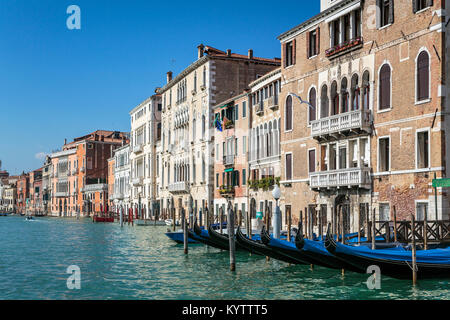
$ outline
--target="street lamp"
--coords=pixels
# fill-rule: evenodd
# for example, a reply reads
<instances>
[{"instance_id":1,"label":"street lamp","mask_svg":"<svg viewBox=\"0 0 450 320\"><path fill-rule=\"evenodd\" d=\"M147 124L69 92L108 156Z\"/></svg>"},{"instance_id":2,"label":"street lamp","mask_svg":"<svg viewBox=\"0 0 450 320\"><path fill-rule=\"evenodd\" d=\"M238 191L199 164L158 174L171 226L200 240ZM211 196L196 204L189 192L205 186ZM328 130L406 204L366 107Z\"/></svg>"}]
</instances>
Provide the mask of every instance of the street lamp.
<instances>
[{"instance_id":1,"label":"street lamp","mask_svg":"<svg viewBox=\"0 0 450 320\"><path fill-rule=\"evenodd\" d=\"M276 183L275 186L272 192L272 195L276 202L276 207L274 215L273 224L273 236L276 240L280 238L281 226L281 214L278 201L280 199L281 195L281 191L278 185Z\"/></svg>"}]
</instances>

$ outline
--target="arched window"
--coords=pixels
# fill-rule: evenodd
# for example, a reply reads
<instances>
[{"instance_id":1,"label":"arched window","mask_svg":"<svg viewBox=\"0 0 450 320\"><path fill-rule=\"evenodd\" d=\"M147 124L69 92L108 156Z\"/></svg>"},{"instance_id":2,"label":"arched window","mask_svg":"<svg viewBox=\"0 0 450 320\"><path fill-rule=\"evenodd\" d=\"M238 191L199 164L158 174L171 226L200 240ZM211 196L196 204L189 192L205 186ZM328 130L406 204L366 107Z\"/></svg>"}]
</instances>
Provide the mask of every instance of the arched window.
<instances>
[{"instance_id":1,"label":"arched window","mask_svg":"<svg viewBox=\"0 0 450 320\"><path fill-rule=\"evenodd\" d=\"M360 90L358 84L359 78L357 74L354 74L351 81L351 109L352 111L357 110L359 110L360 100Z\"/></svg>"},{"instance_id":2,"label":"arched window","mask_svg":"<svg viewBox=\"0 0 450 320\"><path fill-rule=\"evenodd\" d=\"M340 112L344 113L349 111L349 98L348 83L347 78L343 78L341 84L342 103L342 111Z\"/></svg>"},{"instance_id":3,"label":"arched window","mask_svg":"<svg viewBox=\"0 0 450 320\"><path fill-rule=\"evenodd\" d=\"M384 64L381 69L380 71L379 98L379 109L382 110L391 108L391 69L389 65L388 64Z\"/></svg>"},{"instance_id":4,"label":"arched window","mask_svg":"<svg viewBox=\"0 0 450 320\"><path fill-rule=\"evenodd\" d=\"M309 95L309 103L312 105L308 107L309 112L309 123L316 120L316 90L313 86L313 88L311 88Z\"/></svg>"},{"instance_id":5,"label":"arched window","mask_svg":"<svg viewBox=\"0 0 450 320\"><path fill-rule=\"evenodd\" d=\"M285 131L288 131L293 129L292 126L292 97L289 95L286 100L286 109L285 113L286 117L285 124Z\"/></svg>"},{"instance_id":6,"label":"arched window","mask_svg":"<svg viewBox=\"0 0 450 320\"><path fill-rule=\"evenodd\" d=\"M320 116L321 118L325 118L329 116L329 104L328 93L328 89L327 85L325 85L322 87L321 94L321 105Z\"/></svg>"},{"instance_id":7,"label":"arched window","mask_svg":"<svg viewBox=\"0 0 450 320\"><path fill-rule=\"evenodd\" d=\"M363 91L362 96L362 103L364 110L368 110L370 107L370 76L369 71L365 71L363 75L362 82L362 87Z\"/></svg>"},{"instance_id":8,"label":"arched window","mask_svg":"<svg viewBox=\"0 0 450 320\"><path fill-rule=\"evenodd\" d=\"M331 116L336 115L339 113L339 95L337 91L337 83L338 82L334 81L331 86L331 100L332 104L331 109Z\"/></svg>"},{"instance_id":9,"label":"arched window","mask_svg":"<svg viewBox=\"0 0 450 320\"><path fill-rule=\"evenodd\" d=\"M196 120L194 117L193 122L192 126L193 126L192 130L194 131L192 131L193 139L194 143L196 139Z\"/></svg>"},{"instance_id":10,"label":"arched window","mask_svg":"<svg viewBox=\"0 0 450 320\"><path fill-rule=\"evenodd\" d=\"M205 136L206 128L206 124L205 115L203 115L202 118L202 138L206 137Z\"/></svg>"},{"instance_id":11,"label":"arched window","mask_svg":"<svg viewBox=\"0 0 450 320\"><path fill-rule=\"evenodd\" d=\"M429 99L429 73L430 75L429 68L429 56L426 51L422 51L419 55L417 59L417 101L421 101Z\"/></svg>"}]
</instances>

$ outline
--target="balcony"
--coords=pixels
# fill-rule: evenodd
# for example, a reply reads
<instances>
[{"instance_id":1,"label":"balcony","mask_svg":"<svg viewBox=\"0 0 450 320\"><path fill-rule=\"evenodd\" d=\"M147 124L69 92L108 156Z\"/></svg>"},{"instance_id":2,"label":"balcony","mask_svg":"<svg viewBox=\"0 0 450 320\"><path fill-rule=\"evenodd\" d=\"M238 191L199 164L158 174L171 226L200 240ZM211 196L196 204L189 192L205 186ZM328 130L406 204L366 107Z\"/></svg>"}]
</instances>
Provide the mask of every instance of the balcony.
<instances>
[{"instance_id":1,"label":"balcony","mask_svg":"<svg viewBox=\"0 0 450 320\"><path fill-rule=\"evenodd\" d=\"M275 110L279 107L278 102L278 96L271 96L265 101L267 101L267 105L269 109L274 110Z\"/></svg>"},{"instance_id":2,"label":"balcony","mask_svg":"<svg viewBox=\"0 0 450 320\"><path fill-rule=\"evenodd\" d=\"M259 103L254 105L256 115L263 115L264 113L264 107L262 103Z\"/></svg>"},{"instance_id":3,"label":"balcony","mask_svg":"<svg viewBox=\"0 0 450 320\"><path fill-rule=\"evenodd\" d=\"M112 199L119 200L123 200L124 198L124 194L122 193L117 193L113 194L113 195Z\"/></svg>"},{"instance_id":4,"label":"balcony","mask_svg":"<svg viewBox=\"0 0 450 320\"><path fill-rule=\"evenodd\" d=\"M80 190L82 193L87 192L106 191L108 191L108 186L109 185L100 183L101 184L95 184L85 185L85 187Z\"/></svg>"},{"instance_id":5,"label":"balcony","mask_svg":"<svg viewBox=\"0 0 450 320\"><path fill-rule=\"evenodd\" d=\"M224 128L227 129L233 129L235 126L234 121L231 120L227 120L224 124Z\"/></svg>"},{"instance_id":6,"label":"balcony","mask_svg":"<svg viewBox=\"0 0 450 320\"><path fill-rule=\"evenodd\" d=\"M80 172L84 173L86 170L84 166L80 168Z\"/></svg>"},{"instance_id":7,"label":"balcony","mask_svg":"<svg viewBox=\"0 0 450 320\"><path fill-rule=\"evenodd\" d=\"M371 189L371 181L370 168L351 168L349 169L345 169L330 171L314 173L310 174L310 189L332 188L357 187L367 189Z\"/></svg>"},{"instance_id":8,"label":"balcony","mask_svg":"<svg viewBox=\"0 0 450 320\"><path fill-rule=\"evenodd\" d=\"M69 197L69 192L55 192L54 196L57 197Z\"/></svg>"},{"instance_id":9,"label":"balcony","mask_svg":"<svg viewBox=\"0 0 450 320\"><path fill-rule=\"evenodd\" d=\"M342 55L354 50L361 48L363 45L363 39L362 37L359 37L352 39L345 42L341 44L335 46L325 51L326 58L327 57L331 59L331 58L335 58Z\"/></svg>"},{"instance_id":10,"label":"balcony","mask_svg":"<svg viewBox=\"0 0 450 320\"><path fill-rule=\"evenodd\" d=\"M234 187L230 186L221 186L219 190L219 194L225 198L230 198L235 196L235 191Z\"/></svg>"},{"instance_id":11,"label":"balcony","mask_svg":"<svg viewBox=\"0 0 450 320\"><path fill-rule=\"evenodd\" d=\"M133 153L137 154L143 152L143 146L142 144L138 144L134 146L133 147Z\"/></svg>"},{"instance_id":12,"label":"balcony","mask_svg":"<svg viewBox=\"0 0 450 320\"><path fill-rule=\"evenodd\" d=\"M223 157L223 164L226 166L233 166L235 161L235 155L227 155Z\"/></svg>"},{"instance_id":13,"label":"balcony","mask_svg":"<svg viewBox=\"0 0 450 320\"><path fill-rule=\"evenodd\" d=\"M74 175L76 175L78 173L78 169L75 168L71 170L71 174Z\"/></svg>"},{"instance_id":14,"label":"balcony","mask_svg":"<svg viewBox=\"0 0 450 320\"><path fill-rule=\"evenodd\" d=\"M311 122L311 133L313 138L322 138L326 136L343 134L350 131L358 131L356 132L364 131L371 134L371 123L372 123L370 110L357 110L355 111L348 112L324 118Z\"/></svg>"},{"instance_id":15,"label":"balcony","mask_svg":"<svg viewBox=\"0 0 450 320\"><path fill-rule=\"evenodd\" d=\"M132 179L132 184L134 187L138 187L142 185L143 181L143 177L140 177Z\"/></svg>"},{"instance_id":16,"label":"balcony","mask_svg":"<svg viewBox=\"0 0 450 320\"><path fill-rule=\"evenodd\" d=\"M170 184L168 188L169 192L172 193L176 194L189 193L189 184L186 182L175 182L177 183Z\"/></svg>"}]
</instances>

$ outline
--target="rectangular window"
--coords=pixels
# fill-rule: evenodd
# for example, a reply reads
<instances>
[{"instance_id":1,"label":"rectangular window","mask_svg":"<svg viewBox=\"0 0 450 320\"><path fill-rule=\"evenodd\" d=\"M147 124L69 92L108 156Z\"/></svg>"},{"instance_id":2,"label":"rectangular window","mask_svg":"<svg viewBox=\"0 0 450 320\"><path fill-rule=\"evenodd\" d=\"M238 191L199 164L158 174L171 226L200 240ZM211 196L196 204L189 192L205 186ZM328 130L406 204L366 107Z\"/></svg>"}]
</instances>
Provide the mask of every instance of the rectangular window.
<instances>
[{"instance_id":1,"label":"rectangular window","mask_svg":"<svg viewBox=\"0 0 450 320\"><path fill-rule=\"evenodd\" d=\"M379 206L379 221L390 221L390 205L387 203L380 203Z\"/></svg>"},{"instance_id":2,"label":"rectangular window","mask_svg":"<svg viewBox=\"0 0 450 320\"><path fill-rule=\"evenodd\" d=\"M285 44L285 68L294 64L294 45L293 41L292 41Z\"/></svg>"},{"instance_id":3,"label":"rectangular window","mask_svg":"<svg viewBox=\"0 0 450 320\"><path fill-rule=\"evenodd\" d=\"M418 132L417 135L417 167L420 168L428 168L429 166L429 142L428 131L423 131L425 132Z\"/></svg>"},{"instance_id":4,"label":"rectangular window","mask_svg":"<svg viewBox=\"0 0 450 320\"><path fill-rule=\"evenodd\" d=\"M427 216L427 221L428 219L428 203L424 202L417 202L416 205L416 219L417 221L421 221L425 220L425 216Z\"/></svg>"},{"instance_id":5,"label":"rectangular window","mask_svg":"<svg viewBox=\"0 0 450 320\"><path fill-rule=\"evenodd\" d=\"M243 169L242 172L242 185L246 185L246 169Z\"/></svg>"},{"instance_id":6,"label":"rectangular window","mask_svg":"<svg viewBox=\"0 0 450 320\"><path fill-rule=\"evenodd\" d=\"M318 34L317 30L314 30L309 33L309 41L308 48L309 46L308 58L315 56L318 54L318 50L317 46L318 42Z\"/></svg>"},{"instance_id":7,"label":"rectangular window","mask_svg":"<svg viewBox=\"0 0 450 320\"><path fill-rule=\"evenodd\" d=\"M381 172L385 172L390 170L390 147L389 138L383 138L379 139L379 171Z\"/></svg>"},{"instance_id":8,"label":"rectangular window","mask_svg":"<svg viewBox=\"0 0 450 320\"><path fill-rule=\"evenodd\" d=\"M416 13L424 9L433 5L433 1L431 0L413 0L413 12Z\"/></svg>"},{"instance_id":9,"label":"rectangular window","mask_svg":"<svg viewBox=\"0 0 450 320\"><path fill-rule=\"evenodd\" d=\"M314 173L316 171L315 168L315 150L310 150L308 151L309 153L308 157L309 161L309 173Z\"/></svg>"},{"instance_id":10,"label":"rectangular window","mask_svg":"<svg viewBox=\"0 0 450 320\"><path fill-rule=\"evenodd\" d=\"M235 117L235 119L233 120L238 121L239 117L239 105L235 105L234 113Z\"/></svg>"},{"instance_id":11,"label":"rectangular window","mask_svg":"<svg viewBox=\"0 0 450 320\"><path fill-rule=\"evenodd\" d=\"M377 0L377 5L379 8L379 13L380 15L378 19L379 23L378 23L380 28L388 25L393 23L394 19L394 15L393 0Z\"/></svg>"},{"instance_id":12,"label":"rectangular window","mask_svg":"<svg viewBox=\"0 0 450 320\"><path fill-rule=\"evenodd\" d=\"M244 119L247 115L246 116L247 111L246 102L245 100L242 104L242 116Z\"/></svg>"},{"instance_id":13,"label":"rectangular window","mask_svg":"<svg viewBox=\"0 0 450 320\"><path fill-rule=\"evenodd\" d=\"M217 173L216 176L216 188L219 188L219 173Z\"/></svg>"},{"instance_id":14,"label":"rectangular window","mask_svg":"<svg viewBox=\"0 0 450 320\"><path fill-rule=\"evenodd\" d=\"M292 154L286 154L285 162L286 174L286 180L288 181L292 180Z\"/></svg>"}]
</instances>

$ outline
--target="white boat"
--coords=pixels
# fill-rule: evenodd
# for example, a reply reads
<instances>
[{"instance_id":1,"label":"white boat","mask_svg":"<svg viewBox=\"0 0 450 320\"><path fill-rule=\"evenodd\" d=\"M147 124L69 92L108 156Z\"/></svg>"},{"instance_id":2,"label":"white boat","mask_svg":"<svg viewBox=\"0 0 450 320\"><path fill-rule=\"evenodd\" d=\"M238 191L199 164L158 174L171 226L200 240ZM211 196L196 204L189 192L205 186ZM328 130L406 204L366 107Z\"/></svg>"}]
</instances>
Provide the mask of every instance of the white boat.
<instances>
[{"instance_id":1,"label":"white boat","mask_svg":"<svg viewBox=\"0 0 450 320\"><path fill-rule=\"evenodd\" d=\"M166 219L165 222L166 225L169 226L173 226L173 219ZM180 226L180 224L177 220L175 224L176 226Z\"/></svg>"}]
</instances>

